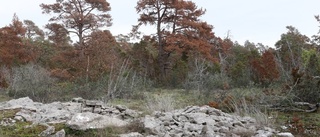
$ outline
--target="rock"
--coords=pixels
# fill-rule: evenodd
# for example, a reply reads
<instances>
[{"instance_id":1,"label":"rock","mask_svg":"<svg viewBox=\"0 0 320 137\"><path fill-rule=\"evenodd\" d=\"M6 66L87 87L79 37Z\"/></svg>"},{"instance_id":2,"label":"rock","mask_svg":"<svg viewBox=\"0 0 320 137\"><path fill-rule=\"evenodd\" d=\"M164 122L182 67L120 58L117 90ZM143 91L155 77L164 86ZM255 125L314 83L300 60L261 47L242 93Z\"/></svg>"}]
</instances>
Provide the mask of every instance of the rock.
<instances>
[{"instance_id":1,"label":"rock","mask_svg":"<svg viewBox=\"0 0 320 137\"><path fill-rule=\"evenodd\" d=\"M37 116L35 112L28 109L21 109L20 111L15 114L15 119L23 119L23 121L30 121L28 122L38 121L37 118ZM38 119L40 118L38 115Z\"/></svg>"},{"instance_id":2,"label":"rock","mask_svg":"<svg viewBox=\"0 0 320 137\"><path fill-rule=\"evenodd\" d=\"M128 122L122 120L114 117L111 117L97 114L89 112L85 112L83 113L78 113L73 116L66 124L69 127L76 130L80 130L95 129L99 129L104 128L110 126L124 126L128 124Z\"/></svg>"},{"instance_id":3,"label":"rock","mask_svg":"<svg viewBox=\"0 0 320 137\"><path fill-rule=\"evenodd\" d=\"M183 127L185 128L183 129L188 131L191 132L201 133L202 129L203 129L203 125L194 124L190 123L186 122L188 123L185 123Z\"/></svg>"},{"instance_id":4,"label":"rock","mask_svg":"<svg viewBox=\"0 0 320 137\"><path fill-rule=\"evenodd\" d=\"M76 97L78 98L74 98L73 97L72 102L81 103L85 103L85 99L84 99L80 97Z\"/></svg>"},{"instance_id":5,"label":"rock","mask_svg":"<svg viewBox=\"0 0 320 137\"><path fill-rule=\"evenodd\" d=\"M85 100L81 98L75 98L70 102L60 103L62 102L55 102L47 104L37 103L39 102L33 102L30 98L26 97L12 100L5 102L0 103L0 109L14 109L19 108L20 110L15 116L15 120L23 121L27 121L35 123L64 123L70 120L75 114L83 112L91 112L99 114L103 114L107 116L116 117L120 117L124 120L129 121L137 117L139 117L140 113L129 109L124 106L117 106L113 107L113 106L108 107L103 104L103 102L94 100Z\"/></svg>"},{"instance_id":6,"label":"rock","mask_svg":"<svg viewBox=\"0 0 320 137\"><path fill-rule=\"evenodd\" d=\"M65 109L71 112L72 113L80 113L82 108L82 104L81 103L69 102L63 102L65 103L61 103L63 107L63 109Z\"/></svg>"},{"instance_id":7,"label":"rock","mask_svg":"<svg viewBox=\"0 0 320 137\"><path fill-rule=\"evenodd\" d=\"M272 132L264 130L258 130L257 132L256 130L256 135L253 137L270 137L274 135Z\"/></svg>"},{"instance_id":8,"label":"rock","mask_svg":"<svg viewBox=\"0 0 320 137\"><path fill-rule=\"evenodd\" d=\"M52 102L54 103L47 104L40 107L39 110L40 108L42 112L38 115L41 115L41 117L38 121L37 119L38 122L55 123L64 123L72 117L73 113L78 112L80 109L80 105L78 104L72 104L75 105L75 106L71 108L75 108L74 110L70 110L63 104L59 102ZM76 105L78 107L75 107ZM49 108L51 109L48 109Z\"/></svg>"},{"instance_id":9,"label":"rock","mask_svg":"<svg viewBox=\"0 0 320 137\"><path fill-rule=\"evenodd\" d=\"M100 108L94 108L93 111L93 113L98 113L98 114L102 112L102 109Z\"/></svg>"},{"instance_id":10,"label":"rock","mask_svg":"<svg viewBox=\"0 0 320 137\"><path fill-rule=\"evenodd\" d=\"M256 123L256 120L255 119L251 117L246 116L242 118L241 121L243 124Z\"/></svg>"},{"instance_id":11,"label":"rock","mask_svg":"<svg viewBox=\"0 0 320 137\"><path fill-rule=\"evenodd\" d=\"M213 136L212 132L211 134L210 132L207 125L204 125L202 129L201 128L201 132L200 135L203 136Z\"/></svg>"},{"instance_id":12,"label":"rock","mask_svg":"<svg viewBox=\"0 0 320 137\"><path fill-rule=\"evenodd\" d=\"M47 126L47 129L43 131L38 135L42 137L47 137L54 133L55 131L55 127L51 126Z\"/></svg>"},{"instance_id":13,"label":"rock","mask_svg":"<svg viewBox=\"0 0 320 137\"><path fill-rule=\"evenodd\" d=\"M24 122L25 121L24 117L17 115L15 115L14 119L18 121L20 121Z\"/></svg>"},{"instance_id":14,"label":"rock","mask_svg":"<svg viewBox=\"0 0 320 137\"><path fill-rule=\"evenodd\" d=\"M181 115L180 115L176 118L174 119L180 122L185 122L189 121L189 117L183 114Z\"/></svg>"},{"instance_id":15,"label":"rock","mask_svg":"<svg viewBox=\"0 0 320 137\"><path fill-rule=\"evenodd\" d=\"M161 133L160 128L160 122L161 124L160 120L155 119L155 118L148 115L144 117L143 123L144 127L147 133L156 134L157 134Z\"/></svg>"},{"instance_id":16,"label":"rock","mask_svg":"<svg viewBox=\"0 0 320 137\"><path fill-rule=\"evenodd\" d=\"M16 122L16 120L11 118L3 118L1 122L0 123L1 126L13 126Z\"/></svg>"},{"instance_id":17,"label":"rock","mask_svg":"<svg viewBox=\"0 0 320 137\"><path fill-rule=\"evenodd\" d=\"M85 100L85 105L91 107L102 107L103 103L102 101L94 100L87 100L86 102Z\"/></svg>"},{"instance_id":18,"label":"rock","mask_svg":"<svg viewBox=\"0 0 320 137\"><path fill-rule=\"evenodd\" d=\"M131 133L118 135L121 137L145 137L143 135L137 132L133 132Z\"/></svg>"},{"instance_id":19,"label":"rock","mask_svg":"<svg viewBox=\"0 0 320 137\"><path fill-rule=\"evenodd\" d=\"M124 113L126 115L124 116L128 116L129 119L130 118L138 118L140 114L141 113L139 113L136 111L130 109L126 109ZM127 118L127 117L126 117L126 118Z\"/></svg>"},{"instance_id":20,"label":"rock","mask_svg":"<svg viewBox=\"0 0 320 137\"><path fill-rule=\"evenodd\" d=\"M67 109L69 108L65 106L59 102L54 102L56 103L47 104L37 107L37 109L33 111L32 110L23 108L15 115L15 119L20 120L24 120L29 121L35 123L63 123L70 119L74 112L78 112L80 108L78 104L74 104L74 105L78 105L77 109L71 110ZM73 106L72 106L72 108L77 108Z\"/></svg>"},{"instance_id":21,"label":"rock","mask_svg":"<svg viewBox=\"0 0 320 137\"><path fill-rule=\"evenodd\" d=\"M121 112L125 111L127 108L127 107L120 105L116 105L115 108L119 110Z\"/></svg>"},{"instance_id":22,"label":"rock","mask_svg":"<svg viewBox=\"0 0 320 137\"><path fill-rule=\"evenodd\" d=\"M238 126L235 127L235 128L231 130L232 133L236 135L249 136L251 136L255 135L255 131L253 131L244 127Z\"/></svg>"},{"instance_id":23,"label":"rock","mask_svg":"<svg viewBox=\"0 0 320 137\"><path fill-rule=\"evenodd\" d=\"M38 104L38 105L42 103L37 103L35 104L29 97L25 97L23 98L15 99L5 102L4 103L4 104L0 106L0 110L7 109L12 109L23 108L25 109L36 110L36 104Z\"/></svg>"},{"instance_id":24,"label":"rock","mask_svg":"<svg viewBox=\"0 0 320 137\"><path fill-rule=\"evenodd\" d=\"M285 132L281 133L278 133L277 136L282 137L294 137L291 133Z\"/></svg>"},{"instance_id":25,"label":"rock","mask_svg":"<svg viewBox=\"0 0 320 137\"><path fill-rule=\"evenodd\" d=\"M52 137L65 137L66 134L64 129L61 130L57 132L53 135L49 136Z\"/></svg>"},{"instance_id":26,"label":"rock","mask_svg":"<svg viewBox=\"0 0 320 137\"><path fill-rule=\"evenodd\" d=\"M202 125L203 124L208 122L208 120L211 121L209 117L210 116L204 113L189 113L191 114L186 114L186 115L191 123L194 123Z\"/></svg>"}]
</instances>

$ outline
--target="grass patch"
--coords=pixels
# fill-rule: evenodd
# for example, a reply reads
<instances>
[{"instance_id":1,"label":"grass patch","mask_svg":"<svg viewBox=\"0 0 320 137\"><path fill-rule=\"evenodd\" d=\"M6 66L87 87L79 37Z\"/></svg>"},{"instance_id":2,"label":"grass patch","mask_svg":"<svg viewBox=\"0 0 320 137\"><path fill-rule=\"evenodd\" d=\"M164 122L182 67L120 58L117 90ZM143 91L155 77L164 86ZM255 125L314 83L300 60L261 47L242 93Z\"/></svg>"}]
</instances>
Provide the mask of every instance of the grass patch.
<instances>
[{"instance_id":1,"label":"grass patch","mask_svg":"<svg viewBox=\"0 0 320 137\"><path fill-rule=\"evenodd\" d=\"M0 126L0 136L7 137L33 137L37 136L48 127L46 127L41 125L32 125L32 123L31 122L27 122L17 121L16 123L11 126ZM0 121L2 121L5 119L14 119L15 114L21 110L19 109L14 109L10 110L1 110L0 113ZM30 126L31 125L33 126Z\"/></svg>"},{"instance_id":2,"label":"grass patch","mask_svg":"<svg viewBox=\"0 0 320 137\"><path fill-rule=\"evenodd\" d=\"M145 109L144 105L144 101L143 100L131 99L114 99L109 102L107 103L110 105L122 105L128 107L130 109L141 111L144 111Z\"/></svg>"},{"instance_id":3,"label":"grass patch","mask_svg":"<svg viewBox=\"0 0 320 137\"><path fill-rule=\"evenodd\" d=\"M40 125L29 126L32 124L29 122L17 122L12 126L0 126L0 136L9 137L35 137L37 136L48 127Z\"/></svg>"},{"instance_id":4,"label":"grass patch","mask_svg":"<svg viewBox=\"0 0 320 137\"><path fill-rule=\"evenodd\" d=\"M0 121L1 121L5 118L12 118L13 119L16 113L20 111L20 109L12 109L8 110L0 110Z\"/></svg>"},{"instance_id":5,"label":"grass patch","mask_svg":"<svg viewBox=\"0 0 320 137\"><path fill-rule=\"evenodd\" d=\"M4 93L0 93L0 102L10 101L8 100L13 99ZM5 91L1 91L1 90L0 88L0 92L3 92Z\"/></svg>"},{"instance_id":6,"label":"grass patch","mask_svg":"<svg viewBox=\"0 0 320 137\"><path fill-rule=\"evenodd\" d=\"M284 131L291 132L295 135L299 136L310 137L316 136L320 134L320 116L319 111L315 113L314 113L292 112L294 113L284 112L278 112L278 117L276 117L275 122L276 128L281 131ZM296 128L300 128L300 124L302 129L299 129L303 132L298 132L300 131ZM280 126L285 126L288 128L286 129L280 128L282 127Z\"/></svg>"}]
</instances>

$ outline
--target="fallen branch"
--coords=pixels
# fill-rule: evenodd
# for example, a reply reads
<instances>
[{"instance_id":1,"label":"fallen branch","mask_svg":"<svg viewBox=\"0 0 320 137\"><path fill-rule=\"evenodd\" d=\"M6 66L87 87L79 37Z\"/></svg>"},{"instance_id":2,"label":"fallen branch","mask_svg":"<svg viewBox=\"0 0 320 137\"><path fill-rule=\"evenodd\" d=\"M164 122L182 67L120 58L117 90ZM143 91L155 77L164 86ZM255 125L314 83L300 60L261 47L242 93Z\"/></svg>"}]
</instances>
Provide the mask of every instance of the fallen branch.
<instances>
[{"instance_id":1,"label":"fallen branch","mask_svg":"<svg viewBox=\"0 0 320 137\"><path fill-rule=\"evenodd\" d=\"M272 110L276 110L286 112L304 112L309 113L316 112L318 110L320 103L314 104L313 104L306 102L294 102L292 106L277 106L271 107Z\"/></svg>"}]
</instances>

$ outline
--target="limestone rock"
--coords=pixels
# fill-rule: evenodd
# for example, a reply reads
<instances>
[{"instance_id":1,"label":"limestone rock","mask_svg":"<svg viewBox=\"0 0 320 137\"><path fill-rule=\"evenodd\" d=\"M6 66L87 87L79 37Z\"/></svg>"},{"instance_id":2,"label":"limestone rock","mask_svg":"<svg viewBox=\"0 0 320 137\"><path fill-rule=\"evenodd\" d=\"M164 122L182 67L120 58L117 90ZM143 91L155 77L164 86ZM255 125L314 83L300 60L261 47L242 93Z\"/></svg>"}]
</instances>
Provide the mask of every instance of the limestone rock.
<instances>
[{"instance_id":1,"label":"limestone rock","mask_svg":"<svg viewBox=\"0 0 320 137\"><path fill-rule=\"evenodd\" d=\"M64 129L61 130L57 132L53 135L49 136L52 137L65 137L66 134Z\"/></svg>"},{"instance_id":2,"label":"limestone rock","mask_svg":"<svg viewBox=\"0 0 320 137\"><path fill-rule=\"evenodd\" d=\"M6 102L2 102L4 103L0 105L0 110L5 109L12 109L23 108L32 110L36 110L36 105L40 105L43 103L34 103L33 100L32 100L28 97L23 97L25 98L14 99Z\"/></svg>"},{"instance_id":3,"label":"limestone rock","mask_svg":"<svg viewBox=\"0 0 320 137\"><path fill-rule=\"evenodd\" d=\"M160 126L160 122L161 124L160 120L155 119L155 118L148 115L146 116L145 117L143 121L143 124L146 131L147 132L153 134L157 134L161 133Z\"/></svg>"},{"instance_id":4,"label":"limestone rock","mask_svg":"<svg viewBox=\"0 0 320 137\"><path fill-rule=\"evenodd\" d=\"M133 132L131 133L118 135L121 137L145 137L143 135L137 132Z\"/></svg>"},{"instance_id":5,"label":"limestone rock","mask_svg":"<svg viewBox=\"0 0 320 137\"><path fill-rule=\"evenodd\" d=\"M104 128L110 126L124 126L128 124L128 122L122 120L114 117L111 117L97 114L89 112L86 112L82 113L78 113L73 116L66 124L69 127L76 130L80 130L95 129Z\"/></svg>"},{"instance_id":6,"label":"limestone rock","mask_svg":"<svg viewBox=\"0 0 320 137\"><path fill-rule=\"evenodd\" d=\"M0 120L0 125L3 126L13 126L16 122L16 120L11 118L3 118L1 122Z\"/></svg>"},{"instance_id":7,"label":"limestone rock","mask_svg":"<svg viewBox=\"0 0 320 137\"><path fill-rule=\"evenodd\" d=\"M291 133L285 132L281 133L278 133L277 136L282 137L294 137Z\"/></svg>"},{"instance_id":8,"label":"limestone rock","mask_svg":"<svg viewBox=\"0 0 320 137\"><path fill-rule=\"evenodd\" d=\"M85 99L84 99L80 97L76 97L78 98L74 98L70 101L74 102L79 103L85 103Z\"/></svg>"},{"instance_id":9,"label":"limestone rock","mask_svg":"<svg viewBox=\"0 0 320 137\"><path fill-rule=\"evenodd\" d=\"M55 127L53 126L47 126L47 129L43 131L38 135L42 137L47 137L54 133L55 131Z\"/></svg>"}]
</instances>

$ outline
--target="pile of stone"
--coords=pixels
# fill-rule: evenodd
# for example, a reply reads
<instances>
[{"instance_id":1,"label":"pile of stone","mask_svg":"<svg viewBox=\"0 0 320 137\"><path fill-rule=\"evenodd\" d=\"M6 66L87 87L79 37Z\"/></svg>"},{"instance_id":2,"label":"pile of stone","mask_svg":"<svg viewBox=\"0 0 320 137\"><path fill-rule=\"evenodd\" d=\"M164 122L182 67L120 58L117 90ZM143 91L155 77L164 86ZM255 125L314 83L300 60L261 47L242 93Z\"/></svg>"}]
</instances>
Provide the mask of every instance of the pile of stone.
<instances>
[{"instance_id":1,"label":"pile of stone","mask_svg":"<svg viewBox=\"0 0 320 137\"><path fill-rule=\"evenodd\" d=\"M142 121L145 129L146 133L143 135L137 132L128 134L121 135L121 137L141 137L145 136L152 137L211 137L240 137L247 136L260 137L283 136L290 137L293 135L290 133L280 133L273 129L268 127L264 127L257 124L256 120L250 117L242 117L225 113L220 110L206 106L198 107L200 106L191 106L184 109L176 110L169 112L156 112L151 115L145 116Z\"/></svg>"},{"instance_id":2,"label":"pile of stone","mask_svg":"<svg viewBox=\"0 0 320 137\"><path fill-rule=\"evenodd\" d=\"M151 115L147 115L141 118L141 113L138 112L119 105L115 106L109 106L100 101L91 100L87 100L80 98L75 98L68 102L55 102L47 104L43 104L38 102L33 102L30 98L26 97L24 98L16 99L0 103L0 111L14 110L16 112L14 118L3 118L0 122L0 126L9 126L13 125L18 121L28 121L33 123L30 127L37 125L47 126L47 129L40 133L39 136L61 137L65 137L65 130L56 131L52 124L57 123L63 123L70 128L77 130L82 130L102 128L110 126L124 126L129 124L133 121L139 119L143 133L134 132L132 133L120 135L120 137L240 137L244 136L263 137L279 136L286 137L292 137L292 133L281 133L271 128L258 124L256 120L250 117L242 117L222 112L223 111L207 106L192 106L168 112L155 112Z\"/></svg>"},{"instance_id":3,"label":"pile of stone","mask_svg":"<svg viewBox=\"0 0 320 137\"><path fill-rule=\"evenodd\" d=\"M47 130L43 131L39 136L47 136L57 134L57 137L62 137L61 134L65 131L61 131L55 132L54 126L50 126L47 124L64 123L69 127L76 130L83 130L100 128L104 128L108 126L123 126L128 124L135 118L139 117L140 113L136 111L129 109L124 106L116 105L118 106L108 106L101 101L91 100L85 100L81 98L75 98L68 102L56 102L45 104L37 102L33 102L30 98L26 97L0 103L0 110L18 110L13 119L11 118L5 118L0 122L0 126L9 126L14 124L18 121L25 121L32 122L34 126L38 124L47 126Z\"/></svg>"}]
</instances>

